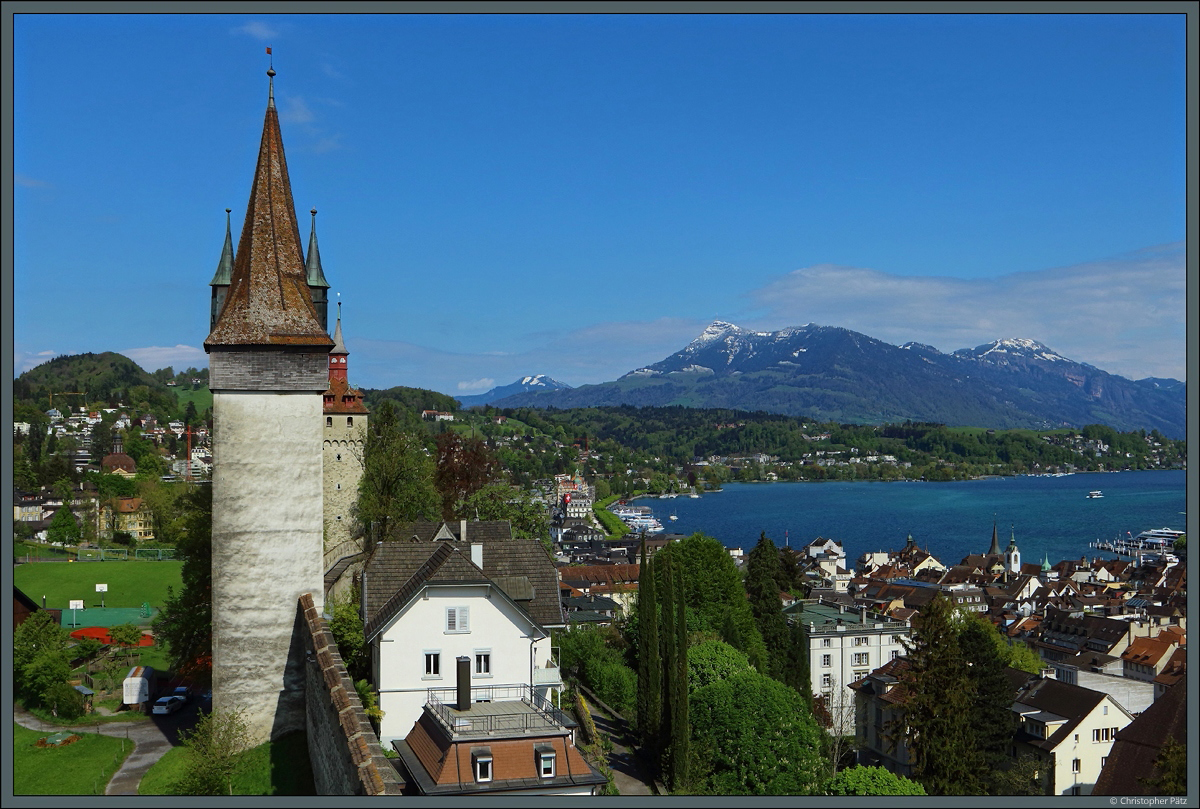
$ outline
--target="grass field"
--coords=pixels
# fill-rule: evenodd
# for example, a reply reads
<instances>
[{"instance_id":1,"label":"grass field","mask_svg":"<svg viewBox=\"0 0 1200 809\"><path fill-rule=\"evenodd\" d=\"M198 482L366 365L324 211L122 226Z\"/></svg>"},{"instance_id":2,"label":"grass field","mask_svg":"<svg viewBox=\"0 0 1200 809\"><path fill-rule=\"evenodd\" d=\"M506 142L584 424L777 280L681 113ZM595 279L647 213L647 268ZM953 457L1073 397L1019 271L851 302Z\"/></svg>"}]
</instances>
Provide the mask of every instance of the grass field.
<instances>
[{"instance_id":1,"label":"grass field","mask_svg":"<svg viewBox=\"0 0 1200 809\"><path fill-rule=\"evenodd\" d=\"M202 415L212 407L213 397L210 389L206 386L202 386L197 390L192 390L190 385L174 387L174 390L182 412L189 401L194 402L198 414Z\"/></svg>"},{"instance_id":2,"label":"grass field","mask_svg":"<svg viewBox=\"0 0 1200 809\"><path fill-rule=\"evenodd\" d=\"M314 795L315 791L305 735L301 732L296 732L247 751L243 765L233 782L233 794L238 795ZM171 787L182 775L186 766L186 748L176 747L166 753L143 777L138 790L140 795L161 795L170 794Z\"/></svg>"},{"instance_id":3,"label":"grass field","mask_svg":"<svg viewBox=\"0 0 1200 809\"><path fill-rule=\"evenodd\" d=\"M104 561L100 562L65 562L24 564L16 566L13 572L15 586L39 603L45 594L47 607L67 609L71 599L82 599L87 607L101 607L101 594L94 591L97 583L108 584L108 590L103 596L104 606L137 608L147 601L152 607L162 607L166 599L168 586L180 590L182 562L173 561Z\"/></svg>"},{"instance_id":4,"label":"grass field","mask_svg":"<svg viewBox=\"0 0 1200 809\"><path fill-rule=\"evenodd\" d=\"M127 740L82 733L82 739L71 744L55 748L38 748L35 743L48 734L25 728L14 723L13 790L14 795L80 795L103 794L107 783L133 748L133 744Z\"/></svg>"}]
</instances>

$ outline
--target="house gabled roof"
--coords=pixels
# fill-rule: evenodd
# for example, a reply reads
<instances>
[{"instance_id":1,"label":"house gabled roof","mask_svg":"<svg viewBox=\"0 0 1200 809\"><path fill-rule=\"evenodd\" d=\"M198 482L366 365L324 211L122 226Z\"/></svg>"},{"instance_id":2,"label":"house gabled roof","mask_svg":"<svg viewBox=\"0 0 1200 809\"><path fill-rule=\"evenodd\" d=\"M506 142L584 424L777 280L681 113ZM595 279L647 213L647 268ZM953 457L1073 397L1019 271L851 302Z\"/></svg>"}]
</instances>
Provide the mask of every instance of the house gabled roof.
<instances>
[{"instance_id":1,"label":"house gabled roof","mask_svg":"<svg viewBox=\"0 0 1200 809\"><path fill-rule=\"evenodd\" d=\"M1053 750L1071 735L1074 730L1108 695L1102 692L1048 678L1040 678L1032 681L1018 693L1013 706L1013 711L1020 714L1039 713L1050 714L1064 719L1061 725L1046 739L1032 735L1023 730L1018 730L1016 738L1030 745L1049 751ZM1117 708L1132 718L1118 702L1112 701Z\"/></svg>"},{"instance_id":2,"label":"house gabled roof","mask_svg":"<svg viewBox=\"0 0 1200 809\"><path fill-rule=\"evenodd\" d=\"M392 535L411 539L385 541L377 545L364 568L367 631L369 635L380 630L428 583L484 583L494 585L541 629L565 625L558 593L557 573L539 540L512 539L508 521L467 522L467 542L458 541L462 528L459 522L440 523L424 522L399 524ZM471 544L482 544L483 566L478 568L471 560ZM434 539L445 535L451 539Z\"/></svg>"}]
</instances>

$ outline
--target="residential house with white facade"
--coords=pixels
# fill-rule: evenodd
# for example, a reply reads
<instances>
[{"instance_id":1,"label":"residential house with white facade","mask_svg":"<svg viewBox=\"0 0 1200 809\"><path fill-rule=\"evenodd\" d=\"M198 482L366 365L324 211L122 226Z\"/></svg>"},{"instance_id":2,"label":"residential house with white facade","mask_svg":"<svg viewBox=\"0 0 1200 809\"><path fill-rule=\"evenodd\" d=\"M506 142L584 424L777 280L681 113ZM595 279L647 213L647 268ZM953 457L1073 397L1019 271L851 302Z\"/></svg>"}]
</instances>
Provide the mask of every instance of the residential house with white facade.
<instances>
[{"instance_id":1,"label":"residential house with white facade","mask_svg":"<svg viewBox=\"0 0 1200 809\"><path fill-rule=\"evenodd\" d=\"M456 658L469 657L474 700L520 699L523 693L546 699L563 686L551 648L550 629L565 626L554 567L540 541L512 539L509 524L503 521L465 522L455 523L416 523L397 526L392 539L378 544L363 569L361 583L366 642L370 650L374 683L384 715L380 725L380 739L385 745L407 736L436 689L454 684Z\"/></svg>"},{"instance_id":2,"label":"residential house with white facade","mask_svg":"<svg viewBox=\"0 0 1200 809\"><path fill-rule=\"evenodd\" d=\"M1031 753L1046 764L1046 795L1089 795L1097 781L1119 731L1133 721L1133 716L1109 695L1049 678L1038 678L1029 682L1018 694L1011 708L1021 721L1010 751L1014 758Z\"/></svg>"},{"instance_id":3,"label":"residential house with white facade","mask_svg":"<svg viewBox=\"0 0 1200 809\"><path fill-rule=\"evenodd\" d=\"M849 684L864 677L873 670L906 653L902 641L911 635L911 625L907 620L899 621L865 607L849 608L844 603L829 603L819 598L802 600L782 611L790 623L800 626L808 644L812 695L834 706L844 701L848 709L852 698L846 690ZM853 712L847 709L833 719L846 735L853 731Z\"/></svg>"}]
</instances>

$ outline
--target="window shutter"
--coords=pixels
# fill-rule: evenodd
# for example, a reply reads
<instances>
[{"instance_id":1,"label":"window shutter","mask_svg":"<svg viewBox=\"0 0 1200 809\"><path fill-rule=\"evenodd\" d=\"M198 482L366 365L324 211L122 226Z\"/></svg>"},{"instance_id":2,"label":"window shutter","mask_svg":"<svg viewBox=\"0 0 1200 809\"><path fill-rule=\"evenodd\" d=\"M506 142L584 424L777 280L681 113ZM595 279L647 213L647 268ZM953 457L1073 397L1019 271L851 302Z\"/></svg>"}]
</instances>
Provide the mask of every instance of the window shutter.
<instances>
[{"instance_id":1,"label":"window shutter","mask_svg":"<svg viewBox=\"0 0 1200 809\"><path fill-rule=\"evenodd\" d=\"M457 621L456 608L450 607L446 609L446 631L455 631L457 628Z\"/></svg>"},{"instance_id":2,"label":"window shutter","mask_svg":"<svg viewBox=\"0 0 1200 809\"><path fill-rule=\"evenodd\" d=\"M459 617L459 625L458 629L465 632L470 630L469 611L469 607L465 606L458 607Z\"/></svg>"}]
</instances>

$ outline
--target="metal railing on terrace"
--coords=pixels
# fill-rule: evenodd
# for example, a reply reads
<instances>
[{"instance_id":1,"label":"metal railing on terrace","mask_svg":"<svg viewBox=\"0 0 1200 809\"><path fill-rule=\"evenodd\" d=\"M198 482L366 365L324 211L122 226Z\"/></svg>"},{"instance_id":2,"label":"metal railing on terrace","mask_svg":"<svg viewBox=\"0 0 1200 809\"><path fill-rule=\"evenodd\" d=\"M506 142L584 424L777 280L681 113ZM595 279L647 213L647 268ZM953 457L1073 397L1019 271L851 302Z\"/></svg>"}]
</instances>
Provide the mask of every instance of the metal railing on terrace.
<instances>
[{"instance_id":1,"label":"metal railing on terrace","mask_svg":"<svg viewBox=\"0 0 1200 809\"><path fill-rule=\"evenodd\" d=\"M522 734L568 730L576 725L566 714L538 695L526 684L506 684L471 688L472 705L469 711L459 711L456 706L457 688L431 688L427 690L427 706L437 719L455 735L469 735Z\"/></svg>"}]
</instances>

